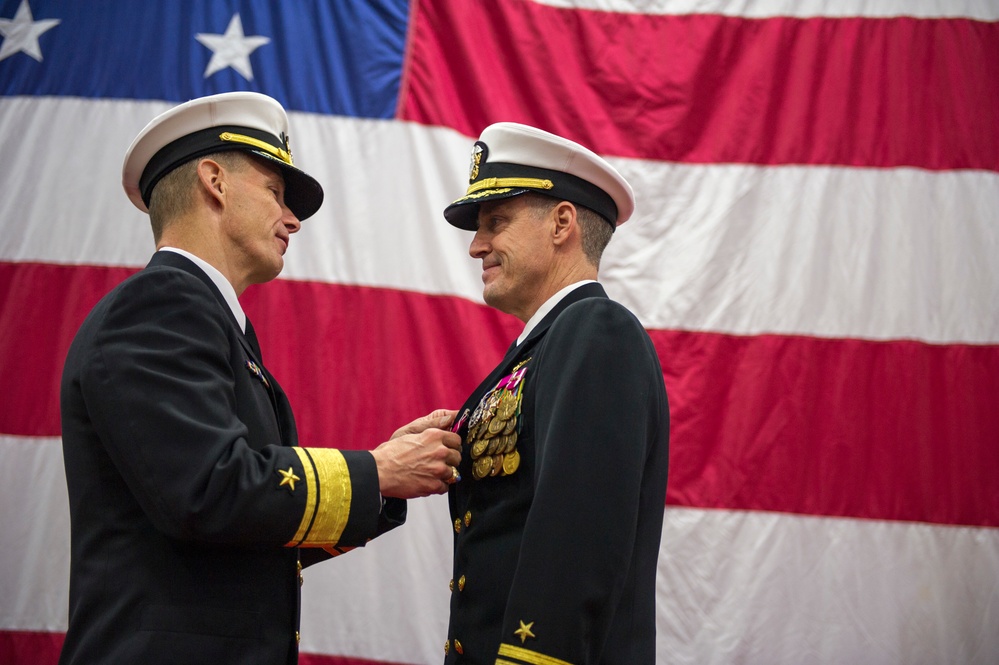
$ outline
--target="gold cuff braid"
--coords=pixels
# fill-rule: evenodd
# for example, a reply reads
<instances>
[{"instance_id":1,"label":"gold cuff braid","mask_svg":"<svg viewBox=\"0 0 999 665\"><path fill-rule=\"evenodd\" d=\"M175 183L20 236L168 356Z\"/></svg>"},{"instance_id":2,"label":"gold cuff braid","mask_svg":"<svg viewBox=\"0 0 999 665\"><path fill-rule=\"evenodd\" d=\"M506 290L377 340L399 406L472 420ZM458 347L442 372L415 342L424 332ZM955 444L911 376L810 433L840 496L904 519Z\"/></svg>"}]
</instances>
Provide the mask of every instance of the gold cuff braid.
<instances>
[{"instance_id":1,"label":"gold cuff braid","mask_svg":"<svg viewBox=\"0 0 999 665\"><path fill-rule=\"evenodd\" d=\"M349 519L352 493L349 470L342 454L339 450L320 448L303 448L295 447L303 467L307 496L306 505L300 526L293 539L285 546L328 547L336 545Z\"/></svg>"},{"instance_id":2,"label":"gold cuff braid","mask_svg":"<svg viewBox=\"0 0 999 665\"><path fill-rule=\"evenodd\" d=\"M571 665L569 662L528 649L505 643L501 643L497 655L515 659L520 662L532 665ZM504 662L498 658L497 663Z\"/></svg>"}]
</instances>

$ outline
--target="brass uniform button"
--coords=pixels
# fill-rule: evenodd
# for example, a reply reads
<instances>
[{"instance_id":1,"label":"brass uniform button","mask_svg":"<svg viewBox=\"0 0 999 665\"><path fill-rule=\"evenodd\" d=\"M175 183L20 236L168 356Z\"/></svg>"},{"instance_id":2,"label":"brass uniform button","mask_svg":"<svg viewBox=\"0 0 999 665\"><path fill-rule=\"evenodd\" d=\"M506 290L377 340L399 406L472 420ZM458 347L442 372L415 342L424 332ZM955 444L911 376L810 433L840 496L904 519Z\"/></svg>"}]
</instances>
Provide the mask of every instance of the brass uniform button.
<instances>
[{"instance_id":1,"label":"brass uniform button","mask_svg":"<svg viewBox=\"0 0 999 665\"><path fill-rule=\"evenodd\" d=\"M444 647L444 652L445 656L449 653L450 647L450 642L449 640L445 642Z\"/></svg>"},{"instance_id":2,"label":"brass uniform button","mask_svg":"<svg viewBox=\"0 0 999 665\"><path fill-rule=\"evenodd\" d=\"M464 575L463 575L459 578L458 585L459 591L463 591L463 590L465 586L466 579Z\"/></svg>"},{"instance_id":3,"label":"brass uniform button","mask_svg":"<svg viewBox=\"0 0 999 665\"><path fill-rule=\"evenodd\" d=\"M454 529L456 533L460 533L462 523L460 518L456 518L454 524Z\"/></svg>"},{"instance_id":4,"label":"brass uniform button","mask_svg":"<svg viewBox=\"0 0 999 665\"><path fill-rule=\"evenodd\" d=\"M454 579L452 578L449 582L449 590L453 592L454 588Z\"/></svg>"},{"instance_id":5,"label":"brass uniform button","mask_svg":"<svg viewBox=\"0 0 999 665\"><path fill-rule=\"evenodd\" d=\"M297 630L295 634L296 644L299 644L300 642L300 634Z\"/></svg>"},{"instance_id":6,"label":"brass uniform button","mask_svg":"<svg viewBox=\"0 0 999 665\"><path fill-rule=\"evenodd\" d=\"M454 647L457 653L459 654L463 654L463 649L461 643L456 638L454 641Z\"/></svg>"},{"instance_id":7,"label":"brass uniform button","mask_svg":"<svg viewBox=\"0 0 999 665\"><path fill-rule=\"evenodd\" d=\"M304 579L302 575L298 575L298 580L300 588L303 586L304 586Z\"/></svg>"},{"instance_id":8,"label":"brass uniform button","mask_svg":"<svg viewBox=\"0 0 999 665\"><path fill-rule=\"evenodd\" d=\"M297 569L297 573L301 573L303 569L302 565L300 561L297 561L296 563Z\"/></svg>"},{"instance_id":9,"label":"brass uniform button","mask_svg":"<svg viewBox=\"0 0 999 665\"><path fill-rule=\"evenodd\" d=\"M464 516L464 523L467 528L468 526L469 528L472 517L471 511L467 511Z\"/></svg>"}]
</instances>

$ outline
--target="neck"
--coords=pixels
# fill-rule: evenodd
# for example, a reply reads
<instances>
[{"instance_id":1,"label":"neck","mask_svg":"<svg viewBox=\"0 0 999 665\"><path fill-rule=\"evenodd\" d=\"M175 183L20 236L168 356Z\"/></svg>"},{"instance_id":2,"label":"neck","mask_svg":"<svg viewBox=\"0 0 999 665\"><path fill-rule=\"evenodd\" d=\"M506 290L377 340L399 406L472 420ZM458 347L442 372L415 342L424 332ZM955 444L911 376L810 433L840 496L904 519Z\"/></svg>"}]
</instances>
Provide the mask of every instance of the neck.
<instances>
[{"instance_id":1,"label":"neck","mask_svg":"<svg viewBox=\"0 0 999 665\"><path fill-rule=\"evenodd\" d=\"M209 220L196 219L192 217L175 220L164 232L156 246L157 250L164 247L172 247L187 251L208 263L218 270L234 288L237 296L241 296L250 283L230 258L225 245L212 230L216 228Z\"/></svg>"},{"instance_id":2,"label":"neck","mask_svg":"<svg viewBox=\"0 0 999 665\"><path fill-rule=\"evenodd\" d=\"M525 324L540 308L549 299L564 288L579 281L588 280L597 280L598 270L587 261L579 261L570 265L556 266L549 272L547 277L541 285L529 311L523 312L517 315Z\"/></svg>"}]
</instances>

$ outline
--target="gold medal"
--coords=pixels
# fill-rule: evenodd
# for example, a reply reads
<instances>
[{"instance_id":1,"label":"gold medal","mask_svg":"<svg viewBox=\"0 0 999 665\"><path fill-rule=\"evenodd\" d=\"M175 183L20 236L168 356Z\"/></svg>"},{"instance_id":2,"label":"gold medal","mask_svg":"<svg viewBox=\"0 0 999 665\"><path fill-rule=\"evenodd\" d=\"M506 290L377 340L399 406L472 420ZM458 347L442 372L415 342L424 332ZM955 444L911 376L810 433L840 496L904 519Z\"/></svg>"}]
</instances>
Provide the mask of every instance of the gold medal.
<instances>
[{"instance_id":1,"label":"gold medal","mask_svg":"<svg viewBox=\"0 0 999 665\"><path fill-rule=\"evenodd\" d=\"M489 442L487 440L481 439L473 443L471 449L471 455L473 460L481 457L486 450Z\"/></svg>"},{"instance_id":2,"label":"gold medal","mask_svg":"<svg viewBox=\"0 0 999 665\"><path fill-rule=\"evenodd\" d=\"M517 399L515 394L509 391L504 391L497 410L497 416L504 420L508 420L515 414L517 405Z\"/></svg>"},{"instance_id":3,"label":"gold medal","mask_svg":"<svg viewBox=\"0 0 999 665\"><path fill-rule=\"evenodd\" d=\"M488 449L486 454L493 455L499 453L503 451L505 441L505 437L500 436L490 440Z\"/></svg>"},{"instance_id":4,"label":"gold medal","mask_svg":"<svg viewBox=\"0 0 999 665\"><path fill-rule=\"evenodd\" d=\"M516 428L517 424L517 418L511 417L507 422L504 428L503 433L505 435L509 435L513 433Z\"/></svg>"},{"instance_id":5,"label":"gold medal","mask_svg":"<svg viewBox=\"0 0 999 665\"><path fill-rule=\"evenodd\" d=\"M516 444L518 436L516 432L514 432L508 435L507 435L504 447L501 452L505 453L509 453L515 449Z\"/></svg>"},{"instance_id":6,"label":"gold medal","mask_svg":"<svg viewBox=\"0 0 999 665\"><path fill-rule=\"evenodd\" d=\"M494 436L502 432L506 425L506 421L498 417L494 417L489 423L488 430L490 434Z\"/></svg>"},{"instance_id":7,"label":"gold medal","mask_svg":"<svg viewBox=\"0 0 999 665\"><path fill-rule=\"evenodd\" d=\"M504 456L503 465L503 475L511 475L519 468L520 460L520 456L519 451L513 450L512 452Z\"/></svg>"},{"instance_id":8,"label":"gold medal","mask_svg":"<svg viewBox=\"0 0 999 665\"><path fill-rule=\"evenodd\" d=\"M478 480L490 475L492 469L493 459L489 456L484 456L475 460L473 464L473 477Z\"/></svg>"},{"instance_id":9,"label":"gold medal","mask_svg":"<svg viewBox=\"0 0 999 665\"><path fill-rule=\"evenodd\" d=\"M491 476L495 476L499 474L503 469L504 455L500 454L492 457L492 466L490 472L489 472Z\"/></svg>"}]
</instances>

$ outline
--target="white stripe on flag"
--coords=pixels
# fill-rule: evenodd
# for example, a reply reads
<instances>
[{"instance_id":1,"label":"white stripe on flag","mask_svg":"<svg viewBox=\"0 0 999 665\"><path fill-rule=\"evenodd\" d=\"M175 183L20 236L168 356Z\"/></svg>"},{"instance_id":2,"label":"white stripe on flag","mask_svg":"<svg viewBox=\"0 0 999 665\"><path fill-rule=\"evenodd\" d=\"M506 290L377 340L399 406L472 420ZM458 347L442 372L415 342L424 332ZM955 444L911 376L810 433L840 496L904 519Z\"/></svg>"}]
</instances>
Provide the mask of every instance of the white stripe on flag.
<instances>
[{"instance_id":1,"label":"white stripe on flag","mask_svg":"<svg viewBox=\"0 0 999 665\"><path fill-rule=\"evenodd\" d=\"M999 263L987 259L999 253L999 174L991 172L784 166L695 165L615 158L614 162L635 186L639 209L634 219L619 229L605 256L601 276L611 294L633 309L647 327L748 334L769 333L966 343L999 343L999 309L980 306L999 292ZM326 204L291 242L283 278L392 288L481 300L478 262L466 255L471 235L446 225L440 211L463 190L470 140L451 130L390 121L361 120L310 114L291 114L297 162L326 186ZM20 220L19 232L0 236L0 260L143 266L153 248L146 217L132 207L119 187L121 158L132 136L157 112L169 106L162 103L13 98L0 100L0 149L17 168L0 170L0 190L19 194L0 198L0 218ZM61 154L60 168L35 156ZM17 118L36 118L23 128Z\"/></svg>"},{"instance_id":2,"label":"white stripe on flag","mask_svg":"<svg viewBox=\"0 0 999 665\"><path fill-rule=\"evenodd\" d=\"M67 491L60 439L0 435L0 499L4 507L0 514L0 630L65 631L67 626L70 547L70 528Z\"/></svg>"},{"instance_id":3,"label":"white stripe on flag","mask_svg":"<svg viewBox=\"0 0 999 665\"><path fill-rule=\"evenodd\" d=\"M908 16L920 18L967 18L988 21L999 20L999 4L989 0L737 0L535 0L540 3L559 7L630 13L683 15L688 14L718 14L735 17L754 18L778 17L782 16L800 18L822 17L839 18L850 17L873 18Z\"/></svg>"}]
</instances>

